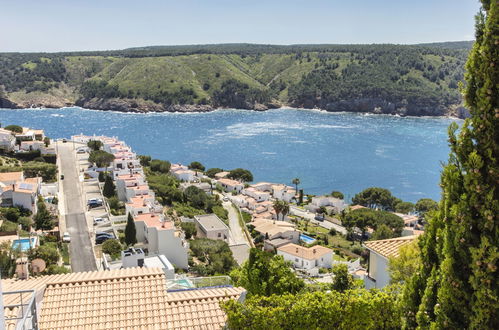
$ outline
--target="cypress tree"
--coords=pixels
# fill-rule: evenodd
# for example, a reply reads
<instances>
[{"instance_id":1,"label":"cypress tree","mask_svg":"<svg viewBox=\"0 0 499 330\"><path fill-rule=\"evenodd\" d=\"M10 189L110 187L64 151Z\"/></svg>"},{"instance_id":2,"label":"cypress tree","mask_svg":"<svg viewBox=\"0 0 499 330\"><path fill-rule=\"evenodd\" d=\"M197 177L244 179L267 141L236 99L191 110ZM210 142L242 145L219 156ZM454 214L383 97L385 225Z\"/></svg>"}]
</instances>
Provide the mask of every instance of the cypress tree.
<instances>
[{"instance_id":1,"label":"cypress tree","mask_svg":"<svg viewBox=\"0 0 499 330\"><path fill-rule=\"evenodd\" d=\"M103 190L103 195L108 198L109 198L114 196L116 192L116 188L110 175L106 175Z\"/></svg>"},{"instance_id":2,"label":"cypress tree","mask_svg":"<svg viewBox=\"0 0 499 330\"><path fill-rule=\"evenodd\" d=\"M499 246L499 134L498 130L499 112L499 72L498 68L499 52L499 2L495 0L482 0L482 9L476 17L476 41L470 53L466 66L464 94L465 104L470 111L471 117L465 121L460 132L456 134L458 126L454 123L449 127L450 158L441 175L442 198L438 211L429 214L427 230L420 240L422 266L409 282L404 291L405 321L406 328L429 328L456 329L460 328L483 329L499 329L499 276L498 272Z\"/></svg>"},{"instance_id":3,"label":"cypress tree","mask_svg":"<svg viewBox=\"0 0 499 330\"><path fill-rule=\"evenodd\" d=\"M135 223L133 217L129 212L127 222L125 229L125 242L128 246L133 245L137 243L136 234L136 230Z\"/></svg>"}]
</instances>

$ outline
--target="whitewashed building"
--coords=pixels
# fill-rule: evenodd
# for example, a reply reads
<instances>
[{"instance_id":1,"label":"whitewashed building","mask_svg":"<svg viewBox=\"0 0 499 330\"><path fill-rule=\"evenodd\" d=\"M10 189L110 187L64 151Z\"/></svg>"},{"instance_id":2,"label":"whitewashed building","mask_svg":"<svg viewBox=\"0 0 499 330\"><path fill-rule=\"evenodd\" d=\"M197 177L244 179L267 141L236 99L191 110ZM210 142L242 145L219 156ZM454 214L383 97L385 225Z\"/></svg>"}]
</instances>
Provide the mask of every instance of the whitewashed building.
<instances>
[{"instance_id":1,"label":"whitewashed building","mask_svg":"<svg viewBox=\"0 0 499 330\"><path fill-rule=\"evenodd\" d=\"M291 243L277 248L277 254L283 256L284 260L291 262L295 268L310 270L314 268L332 268L333 250L319 245L308 248L295 244Z\"/></svg>"}]
</instances>

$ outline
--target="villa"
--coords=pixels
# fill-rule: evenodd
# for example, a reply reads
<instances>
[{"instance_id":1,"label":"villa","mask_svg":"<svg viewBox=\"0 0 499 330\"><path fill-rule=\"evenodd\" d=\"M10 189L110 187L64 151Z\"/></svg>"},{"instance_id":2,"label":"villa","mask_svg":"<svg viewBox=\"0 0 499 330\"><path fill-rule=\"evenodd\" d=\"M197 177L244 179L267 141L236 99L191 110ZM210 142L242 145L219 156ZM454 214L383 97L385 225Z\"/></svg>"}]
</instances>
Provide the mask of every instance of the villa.
<instances>
[{"instance_id":1,"label":"villa","mask_svg":"<svg viewBox=\"0 0 499 330\"><path fill-rule=\"evenodd\" d=\"M234 192L239 193L243 190L244 186L243 183L240 182L235 180L223 178L221 179L219 179L218 182L223 188L224 189L229 192Z\"/></svg>"},{"instance_id":2,"label":"villa","mask_svg":"<svg viewBox=\"0 0 499 330\"><path fill-rule=\"evenodd\" d=\"M39 177L33 178L24 178L23 172L8 172L4 173L0 173L0 205L3 207L7 207L20 206L29 210L35 214L37 209L36 207L37 197L40 192L41 180Z\"/></svg>"},{"instance_id":3,"label":"villa","mask_svg":"<svg viewBox=\"0 0 499 330\"><path fill-rule=\"evenodd\" d=\"M228 243L229 233L229 229L225 223L214 214L209 214L205 215L200 215L194 217L197 230L197 236L200 237L207 238L215 240L222 240Z\"/></svg>"},{"instance_id":4,"label":"villa","mask_svg":"<svg viewBox=\"0 0 499 330\"><path fill-rule=\"evenodd\" d=\"M4 151L5 152L9 152L14 150L16 142L16 138L15 137L11 131L0 128L0 150Z\"/></svg>"},{"instance_id":5,"label":"villa","mask_svg":"<svg viewBox=\"0 0 499 330\"><path fill-rule=\"evenodd\" d=\"M309 271L313 271L313 269L324 268L332 268L333 250L319 245L308 248L295 244L291 243L277 248L277 254L283 256L285 261L290 261L295 268L302 269Z\"/></svg>"}]
</instances>

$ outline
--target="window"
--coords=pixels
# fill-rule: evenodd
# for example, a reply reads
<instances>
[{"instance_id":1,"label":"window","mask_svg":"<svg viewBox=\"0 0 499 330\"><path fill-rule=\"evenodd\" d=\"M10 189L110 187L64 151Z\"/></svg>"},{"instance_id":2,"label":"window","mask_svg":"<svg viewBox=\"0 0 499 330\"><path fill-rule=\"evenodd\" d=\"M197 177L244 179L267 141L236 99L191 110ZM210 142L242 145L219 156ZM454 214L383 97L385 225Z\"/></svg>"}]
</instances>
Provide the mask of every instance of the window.
<instances>
[{"instance_id":1,"label":"window","mask_svg":"<svg viewBox=\"0 0 499 330\"><path fill-rule=\"evenodd\" d=\"M295 262L299 262L299 259L297 258L295 258Z\"/></svg>"},{"instance_id":2,"label":"window","mask_svg":"<svg viewBox=\"0 0 499 330\"><path fill-rule=\"evenodd\" d=\"M221 233L218 233L218 237L220 238L221 237Z\"/></svg>"}]
</instances>

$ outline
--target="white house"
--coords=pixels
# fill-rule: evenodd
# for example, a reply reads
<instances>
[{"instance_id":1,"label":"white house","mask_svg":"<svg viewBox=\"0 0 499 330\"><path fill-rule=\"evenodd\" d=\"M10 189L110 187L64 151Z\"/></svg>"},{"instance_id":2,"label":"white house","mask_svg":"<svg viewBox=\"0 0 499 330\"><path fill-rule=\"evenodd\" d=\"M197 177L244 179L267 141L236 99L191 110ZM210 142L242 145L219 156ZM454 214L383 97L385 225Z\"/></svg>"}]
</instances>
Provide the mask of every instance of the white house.
<instances>
[{"instance_id":1,"label":"white house","mask_svg":"<svg viewBox=\"0 0 499 330\"><path fill-rule=\"evenodd\" d=\"M344 200L340 199L330 196L317 196L312 198L311 205L318 207L316 208L331 206L335 209L337 213L341 212L345 209L347 205L345 204Z\"/></svg>"},{"instance_id":2,"label":"white house","mask_svg":"<svg viewBox=\"0 0 499 330\"><path fill-rule=\"evenodd\" d=\"M15 136L13 135L11 131L0 128L0 150L2 150L8 152L13 151L15 146L16 140Z\"/></svg>"},{"instance_id":3,"label":"white house","mask_svg":"<svg viewBox=\"0 0 499 330\"><path fill-rule=\"evenodd\" d=\"M172 175L178 179L178 180L188 182L194 181L194 180L196 177L196 172L186 169L188 170L179 170L172 172Z\"/></svg>"},{"instance_id":4,"label":"white house","mask_svg":"<svg viewBox=\"0 0 499 330\"><path fill-rule=\"evenodd\" d=\"M314 268L332 268L333 250L319 245L308 248L295 244L291 243L277 248L277 254L283 256L285 261L290 261L295 268L310 270Z\"/></svg>"},{"instance_id":5,"label":"white house","mask_svg":"<svg viewBox=\"0 0 499 330\"><path fill-rule=\"evenodd\" d=\"M20 148L20 150L26 151L30 151L41 150L45 145L43 141L33 140L35 141L21 141Z\"/></svg>"},{"instance_id":6,"label":"white house","mask_svg":"<svg viewBox=\"0 0 499 330\"><path fill-rule=\"evenodd\" d=\"M292 188L283 184L276 184L278 185L273 185L272 188L273 197L279 200L282 200L286 202L289 202L295 197L296 193L295 189Z\"/></svg>"},{"instance_id":7,"label":"white house","mask_svg":"<svg viewBox=\"0 0 499 330\"><path fill-rule=\"evenodd\" d=\"M157 255L162 254L178 267L186 269L188 266L188 244L184 239L183 234L175 228L173 221L167 221L162 214L144 213L143 214L135 215L134 218L136 226L136 233L137 241L146 244L148 249L149 255Z\"/></svg>"},{"instance_id":8,"label":"white house","mask_svg":"<svg viewBox=\"0 0 499 330\"><path fill-rule=\"evenodd\" d=\"M242 194L249 196L253 198L258 202L266 201L270 199L270 195L268 192L260 191L253 187L249 187L242 190Z\"/></svg>"},{"instance_id":9,"label":"white house","mask_svg":"<svg viewBox=\"0 0 499 330\"><path fill-rule=\"evenodd\" d=\"M365 242L364 245L369 251L369 259L368 274L364 279L364 284L367 289L376 288L382 288L389 284L390 280L388 269L388 261L389 257L397 257L401 246L408 244L415 240L418 236L407 236L403 237L389 239Z\"/></svg>"},{"instance_id":10,"label":"white house","mask_svg":"<svg viewBox=\"0 0 499 330\"><path fill-rule=\"evenodd\" d=\"M41 178L24 178L21 172L13 172L9 173L0 173L0 194L1 206L5 207L20 206L29 210L35 214L37 210L36 205L38 195L40 190ZM20 177L18 173L21 173Z\"/></svg>"},{"instance_id":11,"label":"white house","mask_svg":"<svg viewBox=\"0 0 499 330\"><path fill-rule=\"evenodd\" d=\"M208 214L206 215L200 215L194 217L197 230L197 236L211 239L216 240L222 240L228 243L229 239L229 229L217 215L213 214Z\"/></svg>"},{"instance_id":12,"label":"white house","mask_svg":"<svg viewBox=\"0 0 499 330\"><path fill-rule=\"evenodd\" d=\"M142 196L133 197L125 204L126 214L130 213L134 216L142 214L150 213L154 213L161 212L162 208L155 199L154 195L140 195Z\"/></svg>"},{"instance_id":13,"label":"white house","mask_svg":"<svg viewBox=\"0 0 499 330\"><path fill-rule=\"evenodd\" d=\"M121 201L127 201L132 197L128 197L126 189L130 187L137 187L147 185L147 183L143 175L139 173L129 174L120 175L115 178L116 189L118 197Z\"/></svg>"},{"instance_id":14,"label":"white house","mask_svg":"<svg viewBox=\"0 0 499 330\"><path fill-rule=\"evenodd\" d=\"M223 178L221 179L219 179L218 182L222 187L222 188L226 190L226 191L239 193L243 190L244 186L243 183L239 182L235 180Z\"/></svg>"}]
</instances>

